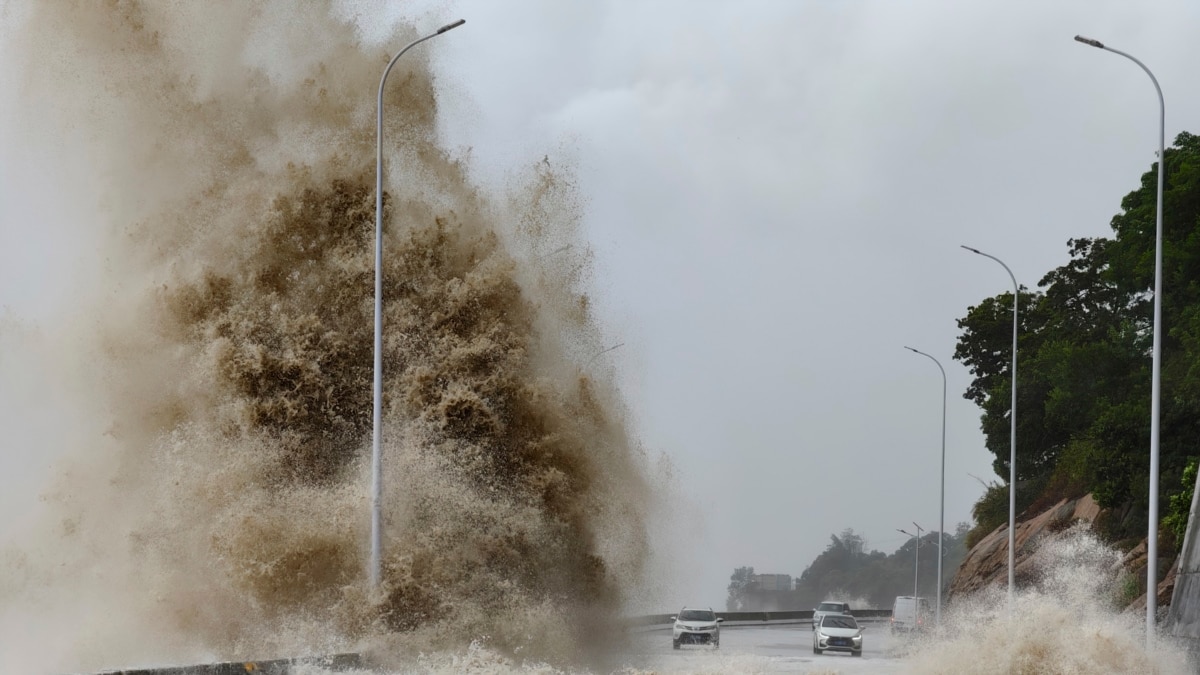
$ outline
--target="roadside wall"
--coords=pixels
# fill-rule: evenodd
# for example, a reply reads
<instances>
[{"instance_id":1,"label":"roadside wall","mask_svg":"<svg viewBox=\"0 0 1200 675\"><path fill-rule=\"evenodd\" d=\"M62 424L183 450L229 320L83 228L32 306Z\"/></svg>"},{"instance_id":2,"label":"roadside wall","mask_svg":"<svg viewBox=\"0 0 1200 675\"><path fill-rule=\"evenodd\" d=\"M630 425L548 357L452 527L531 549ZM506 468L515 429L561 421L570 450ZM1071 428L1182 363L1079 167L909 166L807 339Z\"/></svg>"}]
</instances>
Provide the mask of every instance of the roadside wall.
<instances>
[{"instance_id":1,"label":"roadside wall","mask_svg":"<svg viewBox=\"0 0 1200 675\"><path fill-rule=\"evenodd\" d=\"M1167 634L1200 641L1200 531L1200 523L1197 519L1197 503L1200 498L1200 473L1198 473L1190 510L1170 606L1164 626L1164 630Z\"/></svg>"},{"instance_id":2,"label":"roadside wall","mask_svg":"<svg viewBox=\"0 0 1200 675\"><path fill-rule=\"evenodd\" d=\"M365 668L366 664L359 654L338 654L320 657L263 661L242 661L188 666L150 667L105 671L95 675L244 675L249 672L258 675L287 675L300 672L312 672L310 667L315 665L334 672ZM723 626L808 623L812 620L813 610L797 611L755 612L717 612L718 617L724 619ZM655 614L627 618L627 630L642 632L668 629L672 623L672 614ZM888 621L892 610L875 610L866 609L853 611L853 616L866 624Z\"/></svg>"},{"instance_id":3,"label":"roadside wall","mask_svg":"<svg viewBox=\"0 0 1200 675\"><path fill-rule=\"evenodd\" d=\"M327 656L307 658L260 661L243 661L187 666L153 667L105 671L96 675L245 675L249 673L256 675L288 675L294 672L312 672L313 665L335 672L361 668L364 664L358 654L338 654Z\"/></svg>"}]
</instances>

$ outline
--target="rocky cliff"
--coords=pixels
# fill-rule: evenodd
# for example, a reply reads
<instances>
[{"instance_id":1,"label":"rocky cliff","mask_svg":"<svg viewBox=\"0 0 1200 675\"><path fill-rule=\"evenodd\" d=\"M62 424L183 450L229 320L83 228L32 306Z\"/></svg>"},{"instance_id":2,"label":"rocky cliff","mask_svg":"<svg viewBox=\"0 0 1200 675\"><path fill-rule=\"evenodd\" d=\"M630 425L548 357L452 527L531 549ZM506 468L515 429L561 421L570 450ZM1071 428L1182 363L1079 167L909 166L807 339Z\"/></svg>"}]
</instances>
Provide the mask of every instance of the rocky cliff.
<instances>
[{"instance_id":1,"label":"rocky cliff","mask_svg":"<svg viewBox=\"0 0 1200 675\"><path fill-rule=\"evenodd\" d=\"M1018 589L1035 583L1032 557L1041 543L1072 526L1080 523L1090 528L1101 514L1101 509L1090 495L1074 499L1064 499L1040 513L1022 513L1017 519L1015 537L1015 584ZM1008 528L1006 523L988 534L970 550L952 580L947 597L950 602L957 596L968 595L991 585L1007 586L1008 568ZM1146 544L1143 540L1139 545L1127 552L1121 562L1122 566L1139 580L1140 588L1145 588ZM1169 572L1158 587L1158 607L1163 610L1170 604L1176 568L1172 563ZM1127 606L1129 610L1145 609L1145 596L1144 592Z\"/></svg>"}]
</instances>

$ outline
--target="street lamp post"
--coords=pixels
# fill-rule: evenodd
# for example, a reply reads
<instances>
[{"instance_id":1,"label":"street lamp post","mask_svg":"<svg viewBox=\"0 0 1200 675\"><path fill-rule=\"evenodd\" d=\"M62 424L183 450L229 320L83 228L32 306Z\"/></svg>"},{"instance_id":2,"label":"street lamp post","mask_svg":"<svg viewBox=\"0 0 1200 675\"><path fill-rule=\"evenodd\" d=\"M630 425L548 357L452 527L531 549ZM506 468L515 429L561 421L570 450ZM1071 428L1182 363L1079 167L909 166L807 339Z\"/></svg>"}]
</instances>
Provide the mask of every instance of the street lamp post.
<instances>
[{"instance_id":1,"label":"street lamp post","mask_svg":"<svg viewBox=\"0 0 1200 675\"><path fill-rule=\"evenodd\" d=\"M993 260L1000 264L1008 273L1014 284L1013 328L1012 347L1010 430L1010 463L1008 549L1008 601L1010 610L1014 599L1015 576L1015 510L1017 426L1016 422L1017 400L1017 352L1019 287L1011 270L1004 262L994 256L964 245L961 248Z\"/></svg>"},{"instance_id":2,"label":"street lamp post","mask_svg":"<svg viewBox=\"0 0 1200 675\"><path fill-rule=\"evenodd\" d=\"M1159 518L1158 492L1160 431L1160 393L1162 285L1162 267L1164 230L1163 223L1163 203L1165 164L1165 103L1161 88L1154 74L1139 60L1131 55L1107 46L1099 41L1077 35L1074 39L1078 42L1123 56L1137 64L1150 78L1156 90L1160 106L1156 217L1155 276L1154 283L1150 452L1149 507L1147 551L1146 638L1147 648L1152 647L1156 628L1157 592L1157 541Z\"/></svg>"},{"instance_id":3,"label":"street lamp post","mask_svg":"<svg viewBox=\"0 0 1200 675\"><path fill-rule=\"evenodd\" d=\"M373 418L371 500L371 547L369 565L369 580L372 591L377 590L380 582L381 538L381 428L382 406L382 309L383 177L382 155L383 151L383 94L388 75L399 58L414 46L464 24L465 20L460 20L439 28L436 32L411 42L393 57L381 77L377 100L377 136L375 260L374 328Z\"/></svg>"},{"instance_id":4,"label":"street lamp post","mask_svg":"<svg viewBox=\"0 0 1200 675\"><path fill-rule=\"evenodd\" d=\"M914 591L913 595L915 603L918 596L919 561L920 534L923 528L914 522L913 523L917 530L916 536L900 528L897 531L909 536L915 536L914 555Z\"/></svg>"},{"instance_id":5,"label":"street lamp post","mask_svg":"<svg viewBox=\"0 0 1200 675\"><path fill-rule=\"evenodd\" d=\"M933 361L941 371L943 382L943 399L941 461L941 494L939 516L939 534L938 539L939 555L937 569L937 581L935 615L935 625L940 627L940 615L943 573L942 566L942 559L944 524L945 485L946 418L947 383L946 374L943 367L937 359L931 355L911 347L904 347L913 352L926 357Z\"/></svg>"}]
</instances>

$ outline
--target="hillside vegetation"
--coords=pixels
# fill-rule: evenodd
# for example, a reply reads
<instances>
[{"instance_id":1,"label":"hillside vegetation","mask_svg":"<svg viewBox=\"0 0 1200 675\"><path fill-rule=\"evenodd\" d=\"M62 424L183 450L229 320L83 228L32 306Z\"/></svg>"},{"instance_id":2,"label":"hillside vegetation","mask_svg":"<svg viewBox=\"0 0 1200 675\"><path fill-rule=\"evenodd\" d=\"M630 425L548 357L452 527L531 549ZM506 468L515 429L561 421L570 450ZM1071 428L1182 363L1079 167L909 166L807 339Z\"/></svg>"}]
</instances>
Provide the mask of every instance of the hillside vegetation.
<instances>
[{"instance_id":1,"label":"hillside vegetation","mask_svg":"<svg viewBox=\"0 0 1200 675\"><path fill-rule=\"evenodd\" d=\"M1157 162L1121 203L1122 212L1111 219L1112 236L1068 240L1070 261L1044 275L1035 290L1021 289L1019 309L1017 409L1017 511L1049 505L1061 498L1091 493L1104 511L1096 527L1109 540L1125 547L1145 536L1148 498L1153 298L1156 218ZM1194 473L1185 481L1184 470L1196 461L1200 431L1200 137L1182 132L1166 153L1162 317L1160 513L1164 514L1164 549L1176 549L1190 503ZM1008 501L1013 293L1007 292L982 301L957 322L961 331L954 358L968 367L974 378L964 395L982 408L982 427L999 481L994 482L973 509L976 525L968 537L969 546L1008 519Z\"/></svg>"}]
</instances>

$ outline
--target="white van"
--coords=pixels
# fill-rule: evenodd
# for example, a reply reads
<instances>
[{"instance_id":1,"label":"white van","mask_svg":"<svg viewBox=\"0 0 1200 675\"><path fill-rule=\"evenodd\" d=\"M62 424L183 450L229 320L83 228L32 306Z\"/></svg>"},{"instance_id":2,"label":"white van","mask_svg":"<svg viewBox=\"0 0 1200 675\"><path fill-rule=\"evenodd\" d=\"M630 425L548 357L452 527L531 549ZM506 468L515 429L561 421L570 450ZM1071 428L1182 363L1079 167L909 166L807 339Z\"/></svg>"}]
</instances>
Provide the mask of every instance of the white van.
<instances>
[{"instance_id":1,"label":"white van","mask_svg":"<svg viewBox=\"0 0 1200 675\"><path fill-rule=\"evenodd\" d=\"M929 619L931 612L928 600L922 597L906 596L897 596L895 600L890 624L892 632L911 632L924 630L930 623Z\"/></svg>"}]
</instances>

